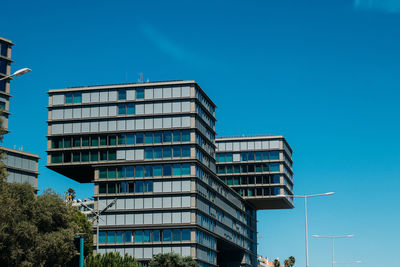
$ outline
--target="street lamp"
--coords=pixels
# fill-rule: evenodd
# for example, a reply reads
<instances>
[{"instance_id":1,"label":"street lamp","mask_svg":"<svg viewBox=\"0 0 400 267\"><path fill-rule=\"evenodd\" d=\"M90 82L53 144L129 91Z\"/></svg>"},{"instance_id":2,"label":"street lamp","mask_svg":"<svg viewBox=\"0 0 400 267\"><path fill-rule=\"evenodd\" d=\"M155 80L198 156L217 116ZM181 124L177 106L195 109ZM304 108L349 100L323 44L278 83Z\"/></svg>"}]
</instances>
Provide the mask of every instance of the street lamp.
<instances>
[{"instance_id":1,"label":"street lamp","mask_svg":"<svg viewBox=\"0 0 400 267\"><path fill-rule=\"evenodd\" d=\"M351 261L343 262L336 262L335 260L335 264L359 264L363 262L359 260L355 261Z\"/></svg>"},{"instance_id":2,"label":"street lamp","mask_svg":"<svg viewBox=\"0 0 400 267\"><path fill-rule=\"evenodd\" d=\"M340 238L351 238L355 236L352 234L348 235L336 236L327 236L313 235L311 236L318 238L328 238L332 239L332 267L334 267L334 264L338 263L336 261L335 263L334 256L334 247L335 249L334 243L335 239Z\"/></svg>"},{"instance_id":3,"label":"street lamp","mask_svg":"<svg viewBox=\"0 0 400 267\"><path fill-rule=\"evenodd\" d=\"M308 195L278 195L278 197L289 197L300 198L304 198L305 212L305 233L306 251L306 267L309 267L308 247L308 227L307 208L307 198L314 197L323 196L327 196L335 194L335 192L327 192L327 193Z\"/></svg>"},{"instance_id":4,"label":"street lamp","mask_svg":"<svg viewBox=\"0 0 400 267\"><path fill-rule=\"evenodd\" d=\"M93 209L88 206L83 202L79 199L78 198L78 202L83 206L90 210L94 216L93 221L97 221L97 227L96 231L97 235L96 246L96 253L98 253L99 249L99 223L100 215L104 212L110 208L116 203L117 199L115 199L103 209L101 211L97 212Z\"/></svg>"},{"instance_id":5,"label":"street lamp","mask_svg":"<svg viewBox=\"0 0 400 267\"><path fill-rule=\"evenodd\" d=\"M16 76L20 76L29 72L32 71L31 69L27 68L23 68L21 69L20 69L16 71L11 75L6 76L2 78L0 78L0 81L6 79Z\"/></svg>"}]
</instances>

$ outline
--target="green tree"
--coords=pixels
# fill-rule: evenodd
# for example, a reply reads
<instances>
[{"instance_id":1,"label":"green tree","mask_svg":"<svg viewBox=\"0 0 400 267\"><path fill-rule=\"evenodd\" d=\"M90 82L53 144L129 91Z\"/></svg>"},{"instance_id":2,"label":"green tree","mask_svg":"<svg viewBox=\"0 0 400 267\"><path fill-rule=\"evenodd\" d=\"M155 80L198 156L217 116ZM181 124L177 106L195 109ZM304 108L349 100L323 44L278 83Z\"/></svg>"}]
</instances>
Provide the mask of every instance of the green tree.
<instances>
[{"instance_id":1,"label":"green tree","mask_svg":"<svg viewBox=\"0 0 400 267\"><path fill-rule=\"evenodd\" d=\"M79 222L81 217L77 212L76 208L69 205L54 192L50 190L45 191L42 195L38 196L34 195L34 189L28 184L7 183L3 180L0 184L0 266L59 266L64 265L70 261L77 252L74 245L73 237L78 233L84 232L84 229Z\"/></svg>"},{"instance_id":2,"label":"green tree","mask_svg":"<svg viewBox=\"0 0 400 267\"><path fill-rule=\"evenodd\" d=\"M187 257L183 257L178 254L172 252L170 253L162 254L158 254L154 256L151 260L149 264L149 267L200 267L197 263L192 257L188 256Z\"/></svg>"},{"instance_id":3,"label":"green tree","mask_svg":"<svg viewBox=\"0 0 400 267\"><path fill-rule=\"evenodd\" d=\"M75 199L76 195L76 193L74 189L72 188L68 188L66 192L64 193L66 193L65 197L66 197L67 202L71 202Z\"/></svg>"},{"instance_id":4,"label":"green tree","mask_svg":"<svg viewBox=\"0 0 400 267\"><path fill-rule=\"evenodd\" d=\"M290 265L288 266L294 266L295 262L295 257L291 256L288 258L289 262Z\"/></svg>"},{"instance_id":5,"label":"green tree","mask_svg":"<svg viewBox=\"0 0 400 267\"><path fill-rule=\"evenodd\" d=\"M288 259L284 260L284 267L290 267L290 264Z\"/></svg>"},{"instance_id":6,"label":"green tree","mask_svg":"<svg viewBox=\"0 0 400 267\"><path fill-rule=\"evenodd\" d=\"M80 211L76 207L72 207L73 212L72 213L72 220L79 228L79 233L81 233L85 234L84 239L84 254L85 256L89 255L93 253L93 240L92 223L88 221L88 220L85 214Z\"/></svg>"},{"instance_id":7,"label":"green tree","mask_svg":"<svg viewBox=\"0 0 400 267\"><path fill-rule=\"evenodd\" d=\"M278 260L280 259L275 259L273 263L274 265L274 267L280 267L281 265L280 261Z\"/></svg>"},{"instance_id":8,"label":"green tree","mask_svg":"<svg viewBox=\"0 0 400 267\"><path fill-rule=\"evenodd\" d=\"M84 260L84 266L87 267L97 267L101 266L108 267L121 267L119 266L128 267L137 267L138 263L134 257L130 256L127 253L123 258L119 253L113 252L108 252L110 253L100 254L96 254L98 255L94 256L91 254L87 255Z\"/></svg>"}]
</instances>

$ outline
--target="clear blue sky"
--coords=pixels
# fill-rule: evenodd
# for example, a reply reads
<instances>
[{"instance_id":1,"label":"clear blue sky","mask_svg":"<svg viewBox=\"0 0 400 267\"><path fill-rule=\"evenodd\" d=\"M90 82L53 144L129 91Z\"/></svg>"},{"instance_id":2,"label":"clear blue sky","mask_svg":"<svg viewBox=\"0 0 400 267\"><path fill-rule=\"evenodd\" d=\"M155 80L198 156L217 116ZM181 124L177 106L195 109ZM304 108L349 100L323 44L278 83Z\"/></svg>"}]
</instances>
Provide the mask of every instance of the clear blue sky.
<instances>
[{"instance_id":1,"label":"clear blue sky","mask_svg":"<svg viewBox=\"0 0 400 267\"><path fill-rule=\"evenodd\" d=\"M309 234L355 234L356 238L337 241L336 261L363 260L362 266L400 266L393 262L399 251L399 226L400 214L398 192L400 184L399 123L400 73L400 1L348 0L322 1L308 1L266 0L257 1L3 1L0 19L0 35L14 41L12 71L27 66L32 72L13 81L10 126L12 133L5 137L5 146L23 145L25 150L41 156L39 186L41 190L51 187L61 194L69 187L75 188L80 198L91 196L93 191L92 185L80 185L45 168L46 149L47 91L51 88L60 88L72 86L132 82L136 82L141 71L150 81L184 79L197 81L218 106L217 115L217 131L219 135L264 134L284 135L294 150L295 194L336 192L335 196L309 200ZM265 256L283 259L291 255L296 257L298 266L305 266L304 239L304 204L300 199L295 201L296 209L279 211L259 211L258 216L258 231L264 238L259 240L259 253ZM330 266L331 248L330 241L310 238L310 267Z\"/></svg>"}]
</instances>

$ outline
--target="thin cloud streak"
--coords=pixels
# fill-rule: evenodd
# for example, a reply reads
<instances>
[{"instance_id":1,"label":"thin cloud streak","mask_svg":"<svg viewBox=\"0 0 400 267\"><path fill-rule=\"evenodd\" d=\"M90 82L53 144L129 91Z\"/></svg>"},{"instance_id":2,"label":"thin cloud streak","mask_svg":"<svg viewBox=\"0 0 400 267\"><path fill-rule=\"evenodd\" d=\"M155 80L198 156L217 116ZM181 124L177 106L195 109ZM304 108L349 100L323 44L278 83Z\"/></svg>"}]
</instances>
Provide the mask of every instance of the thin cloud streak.
<instances>
[{"instance_id":1,"label":"thin cloud streak","mask_svg":"<svg viewBox=\"0 0 400 267\"><path fill-rule=\"evenodd\" d=\"M186 49L172 40L167 37L155 29L155 28L148 24L142 24L139 28L143 35L153 43L156 47L169 56L174 59L181 62L185 63L189 65L200 67L207 67L214 64L211 60L201 57L194 53Z\"/></svg>"},{"instance_id":2,"label":"thin cloud streak","mask_svg":"<svg viewBox=\"0 0 400 267\"><path fill-rule=\"evenodd\" d=\"M390 13L396 13L400 12L400 0L354 0L354 5L355 9L362 10L369 10L385 12Z\"/></svg>"}]
</instances>

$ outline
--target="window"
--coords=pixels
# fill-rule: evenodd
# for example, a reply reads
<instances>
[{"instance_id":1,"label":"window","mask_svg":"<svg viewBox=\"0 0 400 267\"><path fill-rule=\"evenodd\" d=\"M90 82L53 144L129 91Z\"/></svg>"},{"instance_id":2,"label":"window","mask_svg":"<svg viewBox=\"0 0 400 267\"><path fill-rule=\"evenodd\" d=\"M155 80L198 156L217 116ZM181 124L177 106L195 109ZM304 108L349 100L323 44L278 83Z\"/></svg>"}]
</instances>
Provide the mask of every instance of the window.
<instances>
[{"instance_id":1,"label":"window","mask_svg":"<svg viewBox=\"0 0 400 267\"><path fill-rule=\"evenodd\" d=\"M165 131L163 134L163 142L171 142L172 140L172 133L169 131Z\"/></svg>"},{"instance_id":2,"label":"window","mask_svg":"<svg viewBox=\"0 0 400 267\"><path fill-rule=\"evenodd\" d=\"M118 145L124 145L126 142L126 135L124 134L122 134L118 136Z\"/></svg>"},{"instance_id":3,"label":"window","mask_svg":"<svg viewBox=\"0 0 400 267\"><path fill-rule=\"evenodd\" d=\"M173 157L181 157L181 147L179 146L173 146Z\"/></svg>"},{"instance_id":4,"label":"window","mask_svg":"<svg viewBox=\"0 0 400 267\"><path fill-rule=\"evenodd\" d=\"M180 176L181 174L181 165L179 164L174 164L173 167L172 175L175 176Z\"/></svg>"},{"instance_id":5,"label":"window","mask_svg":"<svg viewBox=\"0 0 400 267\"><path fill-rule=\"evenodd\" d=\"M171 165L164 165L163 168L163 176L171 176L172 172L171 167Z\"/></svg>"},{"instance_id":6,"label":"window","mask_svg":"<svg viewBox=\"0 0 400 267\"><path fill-rule=\"evenodd\" d=\"M171 241L171 230L163 230L162 233L163 241Z\"/></svg>"},{"instance_id":7,"label":"window","mask_svg":"<svg viewBox=\"0 0 400 267\"><path fill-rule=\"evenodd\" d=\"M162 166L160 165L155 165L153 169L153 172L154 176L162 176Z\"/></svg>"},{"instance_id":8,"label":"window","mask_svg":"<svg viewBox=\"0 0 400 267\"><path fill-rule=\"evenodd\" d=\"M107 190L107 184L105 184L101 183L103 184L99 184L99 193L101 194L105 194Z\"/></svg>"},{"instance_id":9,"label":"window","mask_svg":"<svg viewBox=\"0 0 400 267\"><path fill-rule=\"evenodd\" d=\"M138 193L143 193L143 183L145 182L141 181L137 181L135 184L135 192Z\"/></svg>"},{"instance_id":10,"label":"window","mask_svg":"<svg viewBox=\"0 0 400 267\"><path fill-rule=\"evenodd\" d=\"M173 134L173 142L180 142L181 140L181 135L180 131L174 131Z\"/></svg>"},{"instance_id":11,"label":"window","mask_svg":"<svg viewBox=\"0 0 400 267\"><path fill-rule=\"evenodd\" d=\"M82 93L78 92L74 92L76 93L66 93L65 98L65 104L80 103L82 102Z\"/></svg>"},{"instance_id":12,"label":"window","mask_svg":"<svg viewBox=\"0 0 400 267\"><path fill-rule=\"evenodd\" d=\"M154 159L161 159L162 157L162 149L161 147L157 147L155 148L154 149Z\"/></svg>"},{"instance_id":13,"label":"window","mask_svg":"<svg viewBox=\"0 0 400 267\"><path fill-rule=\"evenodd\" d=\"M89 146L89 137L82 137L82 146L85 147Z\"/></svg>"},{"instance_id":14,"label":"window","mask_svg":"<svg viewBox=\"0 0 400 267\"><path fill-rule=\"evenodd\" d=\"M145 230L144 233L144 242L150 242L151 240L151 235L152 231L150 230Z\"/></svg>"},{"instance_id":15,"label":"window","mask_svg":"<svg viewBox=\"0 0 400 267\"><path fill-rule=\"evenodd\" d=\"M128 103L130 104L118 104L118 115L134 115L135 113L135 105L132 103Z\"/></svg>"},{"instance_id":16,"label":"window","mask_svg":"<svg viewBox=\"0 0 400 267\"><path fill-rule=\"evenodd\" d=\"M90 161L98 161L98 152L97 151L94 151L90 152Z\"/></svg>"},{"instance_id":17,"label":"window","mask_svg":"<svg viewBox=\"0 0 400 267\"><path fill-rule=\"evenodd\" d=\"M149 133L145 133L145 144L152 144L153 142L153 133L151 132Z\"/></svg>"},{"instance_id":18,"label":"window","mask_svg":"<svg viewBox=\"0 0 400 267\"><path fill-rule=\"evenodd\" d=\"M169 146L167 146L163 148L163 157L166 158L170 158L171 156L171 147Z\"/></svg>"},{"instance_id":19,"label":"window","mask_svg":"<svg viewBox=\"0 0 400 267\"><path fill-rule=\"evenodd\" d=\"M280 170L280 164L278 163L271 163L270 166L270 171L273 172L279 172Z\"/></svg>"},{"instance_id":20,"label":"window","mask_svg":"<svg viewBox=\"0 0 400 267\"><path fill-rule=\"evenodd\" d=\"M64 139L64 148L70 148L71 146L71 139L67 138L69 139Z\"/></svg>"},{"instance_id":21,"label":"window","mask_svg":"<svg viewBox=\"0 0 400 267\"><path fill-rule=\"evenodd\" d=\"M108 231L107 234L107 243L115 243L115 231Z\"/></svg>"},{"instance_id":22,"label":"window","mask_svg":"<svg viewBox=\"0 0 400 267\"><path fill-rule=\"evenodd\" d=\"M190 142L190 131L182 131L182 142Z\"/></svg>"},{"instance_id":23,"label":"window","mask_svg":"<svg viewBox=\"0 0 400 267\"><path fill-rule=\"evenodd\" d=\"M118 115L125 115L126 113L126 105L124 104L119 104L118 107Z\"/></svg>"},{"instance_id":24,"label":"window","mask_svg":"<svg viewBox=\"0 0 400 267\"><path fill-rule=\"evenodd\" d=\"M190 146L183 146L182 149L182 157L190 157Z\"/></svg>"},{"instance_id":25,"label":"window","mask_svg":"<svg viewBox=\"0 0 400 267\"><path fill-rule=\"evenodd\" d=\"M2 101L0 101L0 109L5 110L6 103Z\"/></svg>"},{"instance_id":26,"label":"window","mask_svg":"<svg viewBox=\"0 0 400 267\"><path fill-rule=\"evenodd\" d=\"M143 177L144 173L143 166L136 166L135 171L135 177Z\"/></svg>"},{"instance_id":27,"label":"window","mask_svg":"<svg viewBox=\"0 0 400 267\"><path fill-rule=\"evenodd\" d=\"M136 91L136 99L144 99L144 88L137 88Z\"/></svg>"},{"instance_id":28,"label":"window","mask_svg":"<svg viewBox=\"0 0 400 267\"><path fill-rule=\"evenodd\" d=\"M143 242L143 231L135 231L135 242Z\"/></svg>"},{"instance_id":29,"label":"window","mask_svg":"<svg viewBox=\"0 0 400 267\"><path fill-rule=\"evenodd\" d=\"M279 160L279 151L271 151L270 154L270 160Z\"/></svg>"},{"instance_id":30,"label":"window","mask_svg":"<svg viewBox=\"0 0 400 267\"><path fill-rule=\"evenodd\" d=\"M153 159L153 148L145 148L145 159Z\"/></svg>"},{"instance_id":31,"label":"window","mask_svg":"<svg viewBox=\"0 0 400 267\"><path fill-rule=\"evenodd\" d=\"M107 168L100 168L99 171L99 177L100 179L105 178L107 178Z\"/></svg>"},{"instance_id":32,"label":"window","mask_svg":"<svg viewBox=\"0 0 400 267\"><path fill-rule=\"evenodd\" d=\"M145 177L152 177L153 175L153 169L151 165L147 165L146 167L145 165Z\"/></svg>"},{"instance_id":33,"label":"window","mask_svg":"<svg viewBox=\"0 0 400 267\"><path fill-rule=\"evenodd\" d=\"M127 134L126 139L126 143L127 145L131 145L135 143L134 140L135 140L134 137L135 137L134 134Z\"/></svg>"},{"instance_id":34,"label":"window","mask_svg":"<svg viewBox=\"0 0 400 267\"><path fill-rule=\"evenodd\" d=\"M182 241L190 241L191 237L190 238L191 232L191 230L189 229L182 229Z\"/></svg>"},{"instance_id":35,"label":"window","mask_svg":"<svg viewBox=\"0 0 400 267\"><path fill-rule=\"evenodd\" d=\"M92 137L91 140L91 146L98 146L98 137Z\"/></svg>"},{"instance_id":36,"label":"window","mask_svg":"<svg viewBox=\"0 0 400 267\"><path fill-rule=\"evenodd\" d=\"M106 232L99 232L99 243L106 243Z\"/></svg>"},{"instance_id":37,"label":"window","mask_svg":"<svg viewBox=\"0 0 400 267\"><path fill-rule=\"evenodd\" d=\"M172 232L172 241L180 241L181 239L181 230L179 229L174 229Z\"/></svg>"},{"instance_id":38,"label":"window","mask_svg":"<svg viewBox=\"0 0 400 267\"><path fill-rule=\"evenodd\" d=\"M153 230L152 235L153 242L159 242L160 240L160 230Z\"/></svg>"},{"instance_id":39,"label":"window","mask_svg":"<svg viewBox=\"0 0 400 267\"><path fill-rule=\"evenodd\" d=\"M100 146L106 146L107 144L107 136L100 136Z\"/></svg>"},{"instance_id":40,"label":"window","mask_svg":"<svg viewBox=\"0 0 400 267\"><path fill-rule=\"evenodd\" d=\"M124 231L116 231L116 243L123 243L124 241L124 233L125 235Z\"/></svg>"},{"instance_id":41,"label":"window","mask_svg":"<svg viewBox=\"0 0 400 267\"><path fill-rule=\"evenodd\" d=\"M144 142L144 137L143 133L137 133L136 136L136 144L143 144Z\"/></svg>"},{"instance_id":42,"label":"window","mask_svg":"<svg viewBox=\"0 0 400 267\"><path fill-rule=\"evenodd\" d=\"M162 141L162 134L161 132L157 132L155 133L154 134L154 143L161 143Z\"/></svg>"},{"instance_id":43,"label":"window","mask_svg":"<svg viewBox=\"0 0 400 267\"><path fill-rule=\"evenodd\" d=\"M122 89L118 90L118 100L126 100L126 91L125 89Z\"/></svg>"},{"instance_id":44,"label":"window","mask_svg":"<svg viewBox=\"0 0 400 267\"><path fill-rule=\"evenodd\" d=\"M132 242L132 232L130 231L126 231L125 234L125 242Z\"/></svg>"}]
</instances>

